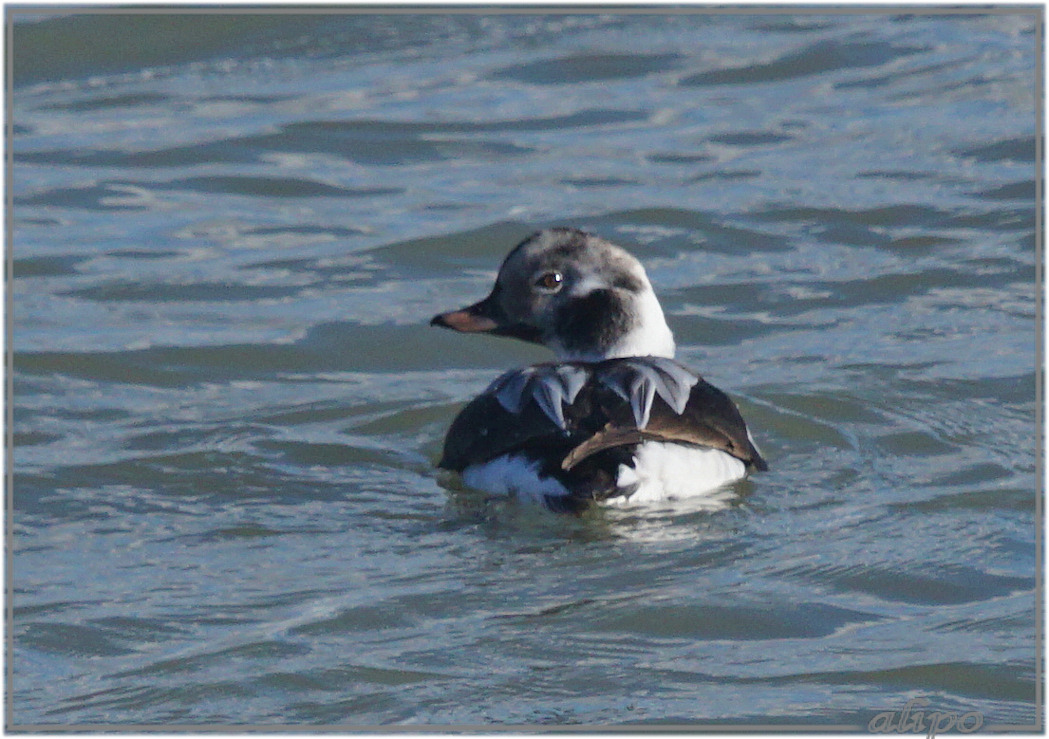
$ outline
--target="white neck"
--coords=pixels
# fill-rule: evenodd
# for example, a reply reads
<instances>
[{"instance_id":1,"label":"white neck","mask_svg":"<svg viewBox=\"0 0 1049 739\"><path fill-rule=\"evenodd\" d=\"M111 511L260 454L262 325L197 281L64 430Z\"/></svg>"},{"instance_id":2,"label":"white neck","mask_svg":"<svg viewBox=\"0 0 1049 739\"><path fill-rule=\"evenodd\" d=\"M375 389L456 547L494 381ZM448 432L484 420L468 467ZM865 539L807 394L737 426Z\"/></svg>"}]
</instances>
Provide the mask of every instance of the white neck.
<instances>
[{"instance_id":1,"label":"white neck","mask_svg":"<svg viewBox=\"0 0 1049 739\"><path fill-rule=\"evenodd\" d=\"M633 356L656 356L674 358L676 349L673 335L667 324L659 301L650 289L640 294L635 305L639 309L638 320L634 327L617 342L607 354L606 358Z\"/></svg>"},{"instance_id":2,"label":"white neck","mask_svg":"<svg viewBox=\"0 0 1049 739\"><path fill-rule=\"evenodd\" d=\"M676 348L672 333L664 322L657 331L650 326L643 330L637 329L629 333L610 350L606 354L604 358L639 356L654 356L670 358L674 358Z\"/></svg>"}]
</instances>

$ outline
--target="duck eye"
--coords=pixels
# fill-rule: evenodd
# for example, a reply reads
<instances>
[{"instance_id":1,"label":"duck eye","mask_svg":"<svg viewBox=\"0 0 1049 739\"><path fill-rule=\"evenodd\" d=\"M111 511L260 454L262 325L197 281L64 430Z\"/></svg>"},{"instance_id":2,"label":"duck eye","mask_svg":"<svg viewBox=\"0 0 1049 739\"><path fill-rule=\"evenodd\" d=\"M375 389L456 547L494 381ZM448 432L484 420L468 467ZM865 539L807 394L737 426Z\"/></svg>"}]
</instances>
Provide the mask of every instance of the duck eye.
<instances>
[{"instance_id":1,"label":"duck eye","mask_svg":"<svg viewBox=\"0 0 1049 739\"><path fill-rule=\"evenodd\" d=\"M557 271L553 271L542 274L536 282L536 285L546 290L554 291L560 288L564 279L563 275Z\"/></svg>"}]
</instances>

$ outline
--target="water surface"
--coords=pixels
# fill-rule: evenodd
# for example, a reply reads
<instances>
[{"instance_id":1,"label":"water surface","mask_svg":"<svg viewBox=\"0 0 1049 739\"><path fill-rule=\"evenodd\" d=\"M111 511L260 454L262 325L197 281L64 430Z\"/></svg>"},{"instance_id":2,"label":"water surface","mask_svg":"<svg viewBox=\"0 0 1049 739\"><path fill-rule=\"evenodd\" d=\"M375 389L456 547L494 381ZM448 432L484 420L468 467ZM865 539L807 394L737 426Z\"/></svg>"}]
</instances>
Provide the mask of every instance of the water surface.
<instances>
[{"instance_id":1,"label":"water surface","mask_svg":"<svg viewBox=\"0 0 1049 739\"><path fill-rule=\"evenodd\" d=\"M1036 421L1039 272L1036 139L1039 10L904 14L879 12L272 14L8 14L13 20L11 345L13 349L8 727L187 725L736 725L854 729L918 696L940 711L979 712L986 728L1041 730L1036 636L1039 426ZM772 469L728 490L722 504L599 510L575 520L486 499L434 470L444 432L459 407L506 368L548 358L540 348L428 328L430 316L484 296L503 254L536 227L577 225L630 247L647 266L686 362L738 400Z\"/></svg>"}]
</instances>

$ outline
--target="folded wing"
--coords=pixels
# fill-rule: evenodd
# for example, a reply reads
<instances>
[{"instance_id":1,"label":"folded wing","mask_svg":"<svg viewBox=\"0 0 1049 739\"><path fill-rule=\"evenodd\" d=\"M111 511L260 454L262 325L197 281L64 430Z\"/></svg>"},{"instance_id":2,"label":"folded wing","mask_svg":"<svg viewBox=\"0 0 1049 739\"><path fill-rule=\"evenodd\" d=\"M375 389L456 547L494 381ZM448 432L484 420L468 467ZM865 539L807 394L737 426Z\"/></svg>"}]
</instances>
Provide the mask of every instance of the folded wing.
<instances>
[{"instance_id":1,"label":"folded wing","mask_svg":"<svg viewBox=\"0 0 1049 739\"><path fill-rule=\"evenodd\" d=\"M725 394L673 360L650 356L590 363L580 362L536 365L504 374L461 411L448 433L440 467L458 471L507 454L524 453L535 458L559 460L560 470L570 471L599 452L651 440L719 449L744 462L750 469L763 470L768 467L751 440L737 407Z\"/></svg>"}]
</instances>

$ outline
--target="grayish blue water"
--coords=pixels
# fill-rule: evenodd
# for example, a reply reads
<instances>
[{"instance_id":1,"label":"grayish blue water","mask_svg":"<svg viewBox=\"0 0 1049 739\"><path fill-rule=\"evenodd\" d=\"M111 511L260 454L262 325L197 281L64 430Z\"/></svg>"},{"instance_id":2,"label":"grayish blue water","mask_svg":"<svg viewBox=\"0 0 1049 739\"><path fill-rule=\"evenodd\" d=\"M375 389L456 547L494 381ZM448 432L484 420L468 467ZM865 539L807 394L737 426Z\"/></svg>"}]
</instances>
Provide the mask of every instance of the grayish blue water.
<instances>
[{"instance_id":1,"label":"grayish blue water","mask_svg":"<svg viewBox=\"0 0 1049 739\"><path fill-rule=\"evenodd\" d=\"M1041 7L1014 12L864 13L283 14L73 15L13 13L11 318L13 439L10 526L8 725L724 724L857 727L918 697L940 712L978 712L985 727L1041 729L1036 635L1039 433L1036 412L1039 269L1036 142ZM772 469L735 487L721 511L686 505L596 511L577 520L487 500L435 472L442 436L458 408L506 368L548 358L540 348L428 328L429 316L483 296L505 251L536 227L578 225L631 248L647 266L686 362L738 400Z\"/></svg>"}]
</instances>

